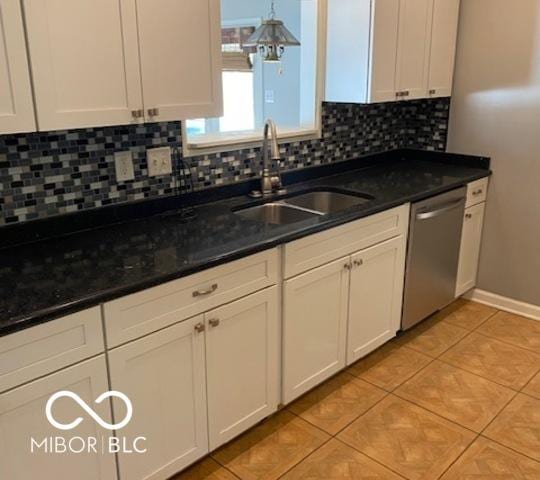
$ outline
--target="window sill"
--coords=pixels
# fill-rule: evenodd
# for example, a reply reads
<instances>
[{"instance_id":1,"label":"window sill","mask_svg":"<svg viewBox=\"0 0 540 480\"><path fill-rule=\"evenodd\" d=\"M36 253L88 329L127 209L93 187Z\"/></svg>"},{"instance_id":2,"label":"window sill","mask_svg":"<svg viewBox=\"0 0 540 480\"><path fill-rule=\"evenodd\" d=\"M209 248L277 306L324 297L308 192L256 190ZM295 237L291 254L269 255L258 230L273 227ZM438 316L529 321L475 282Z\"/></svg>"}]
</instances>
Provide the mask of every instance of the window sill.
<instances>
[{"instance_id":1,"label":"window sill","mask_svg":"<svg viewBox=\"0 0 540 480\"><path fill-rule=\"evenodd\" d=\"M257 134L251 131L243 133L228 133L203 136L197 141L184 141L184 156L194 156L214 153L218 153L249 148L260 147L263 139L262 133ZM321 138L321 131L315 128L290 130L278 128L278 140L280 144ZM188 137L184 132L184 140Z\"/></svg>"}]
</instances>

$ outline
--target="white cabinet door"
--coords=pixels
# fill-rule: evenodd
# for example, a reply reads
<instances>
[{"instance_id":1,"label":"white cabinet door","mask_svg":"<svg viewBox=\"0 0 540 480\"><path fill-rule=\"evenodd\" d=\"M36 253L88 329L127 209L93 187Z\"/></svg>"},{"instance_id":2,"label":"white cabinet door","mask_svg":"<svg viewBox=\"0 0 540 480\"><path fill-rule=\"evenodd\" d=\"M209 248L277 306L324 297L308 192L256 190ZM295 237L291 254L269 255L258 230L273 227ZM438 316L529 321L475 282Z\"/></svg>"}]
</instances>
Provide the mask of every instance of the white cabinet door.
<instances>
[{"instance_id":1,"label":"white cabinet door","mask_svg":"<svg viewBox=\"0 0 540 480\"><path fill-rule=\"evenodd\" d=\"M397 95L401 95L403 99L412 100L410 99L424 98L428 96L428 83L430 43L433 5L433 0L400 0L400 11L398 45L396 84Z\"/></svg>"},{"instance_id":2,"label":"white cabinet door","mask_svg":"<svg viewBox=\"0 0 540 480\"><path fill-rule=\"evenodd\" d=\"M20 0L0 0L0 134L35 131L35 120L25 37Z\"/></svg>"},{"instance_id":3,"label":"white cabinet door","mask_svg":"<svg viewBox=\"0 0 540 480\"><path fill-rule=\"evenodd\" d=\"M277 287L273 287L205 314L207 333L206 339L208 403L210 450L214 450L276 411L279 403L280 375L279 377L280 340Z\"/></svg>"},{"instance_id":4,"label":"white cabinet door","mask_svg":"<svg viewBox=\"0 0 540 480\"><path fill-rule=\"evenodd\" d=\"M371 44L370 62L371 68L369 83L369 103L392 101L396 100L396 58L397 58L400 0L375 0L372 10L372 24L370 44Z\"/></svg>"},{"instance_id":5,"label":"white cabinet door","mask_svg":"<svg viewBox=\"0 0 540 480\"><path fill-rule=\"evenodd\" d=\"M395 336L400 327L405 265L405 238L401 236L394 239L364 250L353 256L353 267L351 273L348 334L348 346L347 361L349 365L371 352Z\"/></svg>"},{"instance_id":6,"label":"white cabinet door","mask_svg":"<svg viewBox=\"0 0 540 480\"><path fill-rule=\"evenodd\" d=\"M434 0L430 59L429 80L429 95L432 97L440 97L451 96L452 90L459 16L460 0Z\"/></svg>"},{"instance_id":7,"label":"white cabinet door","mask_svg":"<svg viewBox=\"0 0 540 480\"><path fill-rule=\"evenodd\" d=\"M39 130L48 130L135 123L133 112L142 109L142 100L136 24L136 7L133 0L24 0Z\"/></svg>"},{"instance_id":8,"label":"white cabinet door","mask_svg":"<svg viewBox=\"0 0 540 480\"><path fill-rule=\"evenodd\" d=\"M140 44L141 66L146 113L148 121L167 121L203 117L217 117L222 115L221 42L220 0L137 0L137 13Z\"/></svg>"},{"instance_id":9,"label":"white cabinet door","mask_svg":"<svg viewBox=\"0 0 540 480\"><path fill-rule=\"evenodd\" d=\"M344 368L346 364L346 339L350 258L347 257L284 282L283 355L283 399L286 404L293 400Z\"/></svg>"},{"instance_id":10,"label":"white cabinet door","mask_svg":"<svg viewBox=\"0 0 540 480\"><path fill-rule=\"evenodd\" d=\"M107 423L112 423L109 402L94 403L98 397L109 390L105 358L100 356L28 384L0 395L0 479L18 480L41 479L113 480L117 478L114 454L102 454L101 445L106 443L111 432L103 429L81 409L80 405L70 398L60 398L53 404L52 413L55 421L68 425L78 418L83 418L82 422L72 430L58 430L48 422L45 412L46 403L53 394L66 390L76 394L88 405ZM81 439L96 438L97 453L61 453L61 443L57 449L60 453L45 451L45 444L38 448L34 442L34 449L32 453L32 438L38 444L51 437L64 437L67 443L77 437ZM81 449L81 440L74 440L72 446L75 450Z\"/></svg>"},{"instance_id":11,"label":"white cabinet door","mask_svg":"<svg viewBox=\"0 0 540 480\"><path fill-rule=\"evenodd\" d=\"M482 203L466 209L462 235L456 292L456 297L459 297L476 286L478 266L480 254L483 226L485 210L485 203Z\"/></svg>"},{"instance_id":12,"label":"white cabinet door","mask_svg":"<svg viewBox=\"0 0 540 480\"><path fill-rule=\"evenodd\" d=\"M112 388L126 394L133 404L133 417L130 423L121 431L121 435L131 438L146 437L147 452L143 454L118 454L120 478L132 480L155 480L168 478L203 456L208 452L204 346L204 333L198 330L198 326L204 328L203 316L183 322L111 351L109 355L109 362ZM113 402L115 415L122 417L125 408L117 402Z\"/></svg>"}]
</instances>

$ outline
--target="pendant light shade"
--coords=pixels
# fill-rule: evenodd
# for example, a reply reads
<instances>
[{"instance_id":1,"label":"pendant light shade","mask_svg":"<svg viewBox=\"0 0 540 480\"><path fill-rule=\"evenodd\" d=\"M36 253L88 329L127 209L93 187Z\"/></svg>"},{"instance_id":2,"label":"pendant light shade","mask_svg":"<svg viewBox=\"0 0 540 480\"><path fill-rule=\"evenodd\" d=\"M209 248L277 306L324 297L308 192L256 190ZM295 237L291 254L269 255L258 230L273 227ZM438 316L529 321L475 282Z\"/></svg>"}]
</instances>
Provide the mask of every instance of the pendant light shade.
<instances>
[{"instance_id":1,"label":"pendant light shade","mask_svg":"<svg viewBox=\"0 0 540 480\"><path fill-rule=\"evenodd\" d=\"M264 20L261 25L248 39L244 46L257 46L261 54L266 62L279 62L287 46L300 46L301 44L291 32L287 29L282 21L275 18L275 12L274 1L272 1L270 16L269 20Z\"/></svg>"}]
</instances>

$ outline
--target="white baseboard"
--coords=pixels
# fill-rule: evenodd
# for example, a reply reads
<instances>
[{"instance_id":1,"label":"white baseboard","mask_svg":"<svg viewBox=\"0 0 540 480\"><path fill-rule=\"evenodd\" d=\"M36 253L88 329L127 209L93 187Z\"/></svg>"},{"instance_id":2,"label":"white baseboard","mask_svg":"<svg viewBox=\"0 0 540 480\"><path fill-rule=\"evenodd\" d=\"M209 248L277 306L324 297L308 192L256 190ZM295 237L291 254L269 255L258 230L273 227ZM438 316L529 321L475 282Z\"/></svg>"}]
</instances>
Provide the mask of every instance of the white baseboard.
<instances>
[{"instance_id":1,"label":"white baseboard","mask_svg":"<svg viewBox=\"0 0 540 480\"><path fill-rule=\"evenodd\" d=\"M493 293L478 289L474 289L463 296L465 298L505 311L523 316L529 318L540 321L540 306L534 305L498 295Z\"/></svg>"}]
</instances>

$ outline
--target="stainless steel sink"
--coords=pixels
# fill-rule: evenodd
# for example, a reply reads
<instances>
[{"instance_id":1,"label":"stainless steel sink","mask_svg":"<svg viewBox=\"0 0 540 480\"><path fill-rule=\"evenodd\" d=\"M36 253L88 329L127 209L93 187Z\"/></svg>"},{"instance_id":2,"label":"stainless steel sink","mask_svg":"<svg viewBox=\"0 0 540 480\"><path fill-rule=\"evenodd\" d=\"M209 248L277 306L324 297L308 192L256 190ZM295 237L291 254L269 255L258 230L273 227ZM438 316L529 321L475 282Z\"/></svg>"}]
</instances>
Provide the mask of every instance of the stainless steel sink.
<instances>
[{"instance_id":1,"label":"stainless steel sink","mask_svg":"<svg viewBox=\"0 0 540 480\"><path fill-rule=\"evenodd\" d=\"M292 205L326 214L336 213L352 207L364 204L372 200L372 198L366 198L362 196L331 191L314 191L295 196L285 200L286 203Z\"/></svg>"},{"instance_id":2,"label":"stainless steel sink","mask_svg":"<svg viewBox=\"0 0 540 480\"><path fill-rule=\"evenodd\" d=\"M284 225L291 224L310 219L315 218L322 215L322 213L309 211L282 203L268 203L263 205L247 208L236 212L236 214L241 216L247 219L273 225Z\"/></svg>"}]
</instances>

